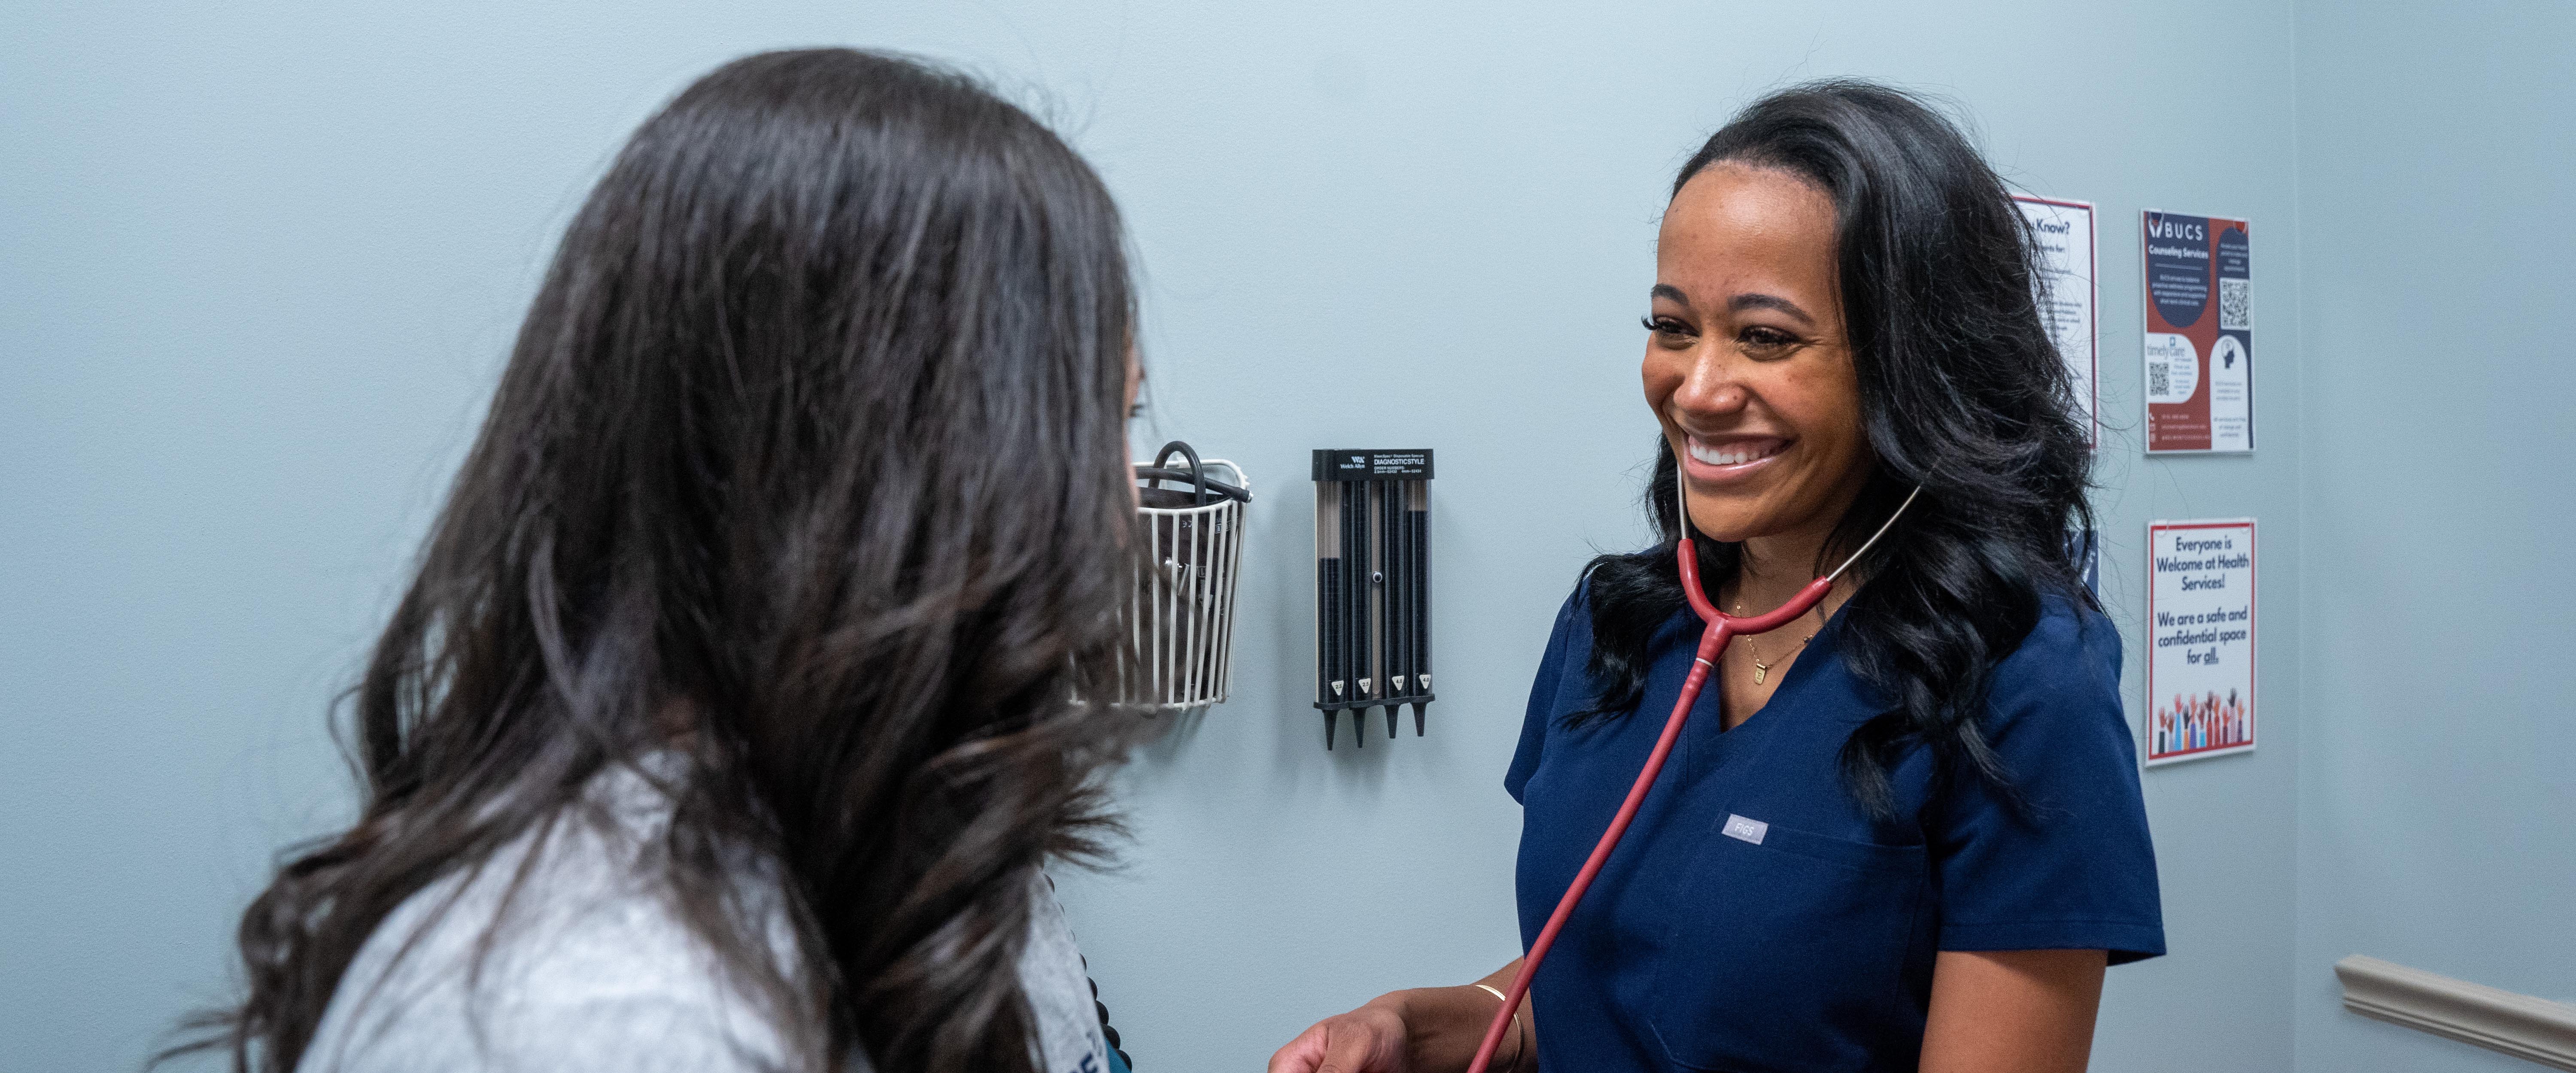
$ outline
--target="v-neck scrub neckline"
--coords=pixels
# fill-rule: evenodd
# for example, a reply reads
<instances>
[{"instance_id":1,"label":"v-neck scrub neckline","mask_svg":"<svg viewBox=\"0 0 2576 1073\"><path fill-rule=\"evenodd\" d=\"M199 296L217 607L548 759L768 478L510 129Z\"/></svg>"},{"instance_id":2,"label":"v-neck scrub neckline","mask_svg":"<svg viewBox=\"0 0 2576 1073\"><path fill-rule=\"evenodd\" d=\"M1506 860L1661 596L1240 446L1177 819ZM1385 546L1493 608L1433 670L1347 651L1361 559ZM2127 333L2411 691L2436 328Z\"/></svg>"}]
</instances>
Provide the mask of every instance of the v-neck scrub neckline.
<instances>
[{"instance_id":1,"label":"v-neck scrub neckline","mask_svg":"<svg viewBox=\"0 0 2576 1073\"><path fill-rule=\"evenodd\" d=\"M1736 733L1774 709L1779 699L1803 678L1802 669L1812 665L1809 655L1817 650L1816 642L1836 628L1841 619L1841 608L1824 621L1785 668L1779 668L1780 680L1764 703L1735 727L1725 726L1723 666L1713 664L1709 683L1695 702L1689 724L1685 726L1685 733L1704 720L1715 723L1720 735ZM1690 634L1689 643L1696 644L1700 625L1696 618L1685 615L1678 620ZM1668 715L1671 700L1679 698L1677 688L1667 698L1664 710ZM1739 636L1732 643L1743 644L1743 637ZM1656 640L1662 640L1660 630Z\"/></svg>"},{"instance_id":2,"label":"v-neck scrub neckline","mask_svg":"<svg viewBox=\"0 0 2576 1073\"><path fill-rule=\"evenodd\" d=\"M1724 728L1719 690L1705 691L1675 747L1675 756L1532 983L1542 1070L1911 1070L1915 1068L1938 950L2107 949L2114 965L2164 952L2155 874L2132 742L2119 697L2119 636L2099 613L2052 597L2028 638L1996 667L1982 730L2034 807L2025 820L1970 777L1936 781L1930 752L1910 747L1890 765L1897 818L1873 821L1841 784L1839 753L1855 728L1896 706L1851 673L1840 651L1848 606L1822 625L1762 708L1733 729ZM1571 728L1564 716L1590 706L1599 689L1587 674L1592 614L1580 589L1562 608L1535 680L1519 746L1504 786L1525 808L1516 886L1524 946L1533 938L1616 809L1660 732L1692 661L1700 623L1683 610L1652 634L1644 693L1635 710Z\"/></svg>"}]
</instances>

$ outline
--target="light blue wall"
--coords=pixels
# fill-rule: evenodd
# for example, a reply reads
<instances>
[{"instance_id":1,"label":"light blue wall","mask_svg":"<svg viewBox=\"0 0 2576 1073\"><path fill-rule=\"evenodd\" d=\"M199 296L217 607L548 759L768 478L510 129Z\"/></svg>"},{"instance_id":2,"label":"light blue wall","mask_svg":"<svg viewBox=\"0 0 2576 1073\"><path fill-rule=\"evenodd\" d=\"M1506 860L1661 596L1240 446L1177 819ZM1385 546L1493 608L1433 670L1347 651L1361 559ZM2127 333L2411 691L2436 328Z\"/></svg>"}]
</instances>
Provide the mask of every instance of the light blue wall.
<instances>
[{"instance_id":1,"label":"light blue wall","mask_svg":"<svg viewBox=\"0 0 2576 1073\"><path fill-rule=\"evenodd\" d=\"M2570 675L2576 596L2567 535L2576 525L2576 342L2570 211L2576 195L2576 9L2562 4L2446 4L2437 15L2383 5L2299 4L2299 190L2307 238L2300 288L2306 351L2304 511L2307 639L2300 679L2310 731L2301 737L2297 1002L2299 1069L2513 1070L2532 1066L2343 1013L2330 964L2359 952L2519 992L2576 1003L2576 674Z\"/></svg>"},{"instance_id":2,"label":"light blue wall","mask_svg":"<svg viewBox=\"0 0 2576 1073\"><path fill-rule=\"evenodd\" d=\"M2173 956L2112 974L2097 1069L2279 1070L2291 1064L2294 778L2302 735L2302 430L2292 10L2278 1L2137 4L1542 5L900 4L420 4L363 13L241 4L81 5L14 13L0 55L0 469L0 921L0 1068L127 1069L184 1006L223 994L227 930L278 845L340 823L349 803L321 716L382 614L472 425L551 239L617 142L662 98L722 59L761 47L822 42L897 46L968 64L1061 121L1123 199L1146 269L1154 428L1245 464L1259 486L1235 700L1146 752L1126 781L1138 837L1122 874L1067 880L1068 901L1110 1006L1151 1069L1250 1069L1303 1024L1392 987L1468 980L1515 952L1507 884L1518 816L1498 786L1547 621L1587 555L1636 540L1633 495L1652 427L1636 391L1637 328L1663 184L1694 142L1760 89L1809 76L1868 74L1950 94L1978 117L1993 158L2023 187L2102 205L2105 592L2134 636L2147 519L2257 514L2264 523L2264 750L2150 774ZM1441 687L1430 736L1325 754L1305 699L1310 447L1422 445L1440 450ZM2256 222L2262 452L2253 458L2143 460L2138 453L2138 208L2244 215Z\"/></svg>"}]
</instances>

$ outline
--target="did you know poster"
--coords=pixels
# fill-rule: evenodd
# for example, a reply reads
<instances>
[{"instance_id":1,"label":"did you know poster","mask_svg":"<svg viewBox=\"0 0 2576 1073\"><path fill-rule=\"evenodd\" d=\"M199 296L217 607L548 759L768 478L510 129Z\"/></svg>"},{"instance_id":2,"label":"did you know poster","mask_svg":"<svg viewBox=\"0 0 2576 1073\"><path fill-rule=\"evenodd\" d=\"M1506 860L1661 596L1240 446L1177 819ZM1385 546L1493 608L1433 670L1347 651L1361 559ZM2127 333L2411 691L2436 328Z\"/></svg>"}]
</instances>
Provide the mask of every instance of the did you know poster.
<instances>
[{"instance_id":1,"label":"did you know poster","mask_svg":"<svg viewBox=\"0 0 2576 1073\"><path fill-rule=\"evenodd\" d=\"M2084 408L2090 443L2099 444L2097 352L2098 347L2096 233L2092 203L2017 193L2013 197L2031 228L2036 247L2040 309L2074 383L2077 402Z\"/></svg>"}]
</instances>

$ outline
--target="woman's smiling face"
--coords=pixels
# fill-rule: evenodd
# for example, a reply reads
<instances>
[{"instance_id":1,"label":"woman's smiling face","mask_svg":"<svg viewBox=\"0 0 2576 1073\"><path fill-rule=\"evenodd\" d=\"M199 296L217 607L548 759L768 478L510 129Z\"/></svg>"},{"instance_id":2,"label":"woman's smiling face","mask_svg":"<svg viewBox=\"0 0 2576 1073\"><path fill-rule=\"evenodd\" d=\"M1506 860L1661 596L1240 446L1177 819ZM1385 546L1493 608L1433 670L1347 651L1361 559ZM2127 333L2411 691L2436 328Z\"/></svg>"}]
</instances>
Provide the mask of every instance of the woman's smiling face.
<instances>
[{"instance_id":1,"label":"woman's smiling face","mask_svg":"<svg viewBox=\"0 0 2576 1073\"><path fill-rule=\"evenodd\" d=\"M1857 380L1839 299L1835 210L1828 195L1788 172L1720 162L1694 175L1673 198L1661 225L1642 373L1644 392L1680 465L1693 525L1723 542L1831 530L1867 481L1873 460L1862 428Z\"/></svg>"}]
</instances>

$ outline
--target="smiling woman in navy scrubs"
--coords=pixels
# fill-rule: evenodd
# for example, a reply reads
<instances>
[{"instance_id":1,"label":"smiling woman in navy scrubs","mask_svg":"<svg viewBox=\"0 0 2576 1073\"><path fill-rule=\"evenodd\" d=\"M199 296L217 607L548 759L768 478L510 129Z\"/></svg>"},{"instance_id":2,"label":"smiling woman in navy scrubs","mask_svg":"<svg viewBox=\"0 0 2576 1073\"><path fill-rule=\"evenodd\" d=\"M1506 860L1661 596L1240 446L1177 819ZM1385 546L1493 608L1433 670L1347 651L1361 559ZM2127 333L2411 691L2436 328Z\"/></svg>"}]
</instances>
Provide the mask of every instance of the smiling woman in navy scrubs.
<instances>
[{"instance_id":1,"label":"smiling woman in navy scrubs","mask_svg":"<svg viewBox=\"0 0 2576 1073\"><path fill-rule=\"evenodd\" d=\"M1675 481L1681 482L1714 600L1731 613L1768 611L1855 549L1917 484L1923 496L1813 613L1729 646L1657 785L1535 979L1530 1010L1496 1053L1495 1070L1915 1070L1967 1073L2082 1070L2106 967L2164 952L2153 858L2119 686L2120 641L2065 561L2064 533L2083 520L2089 453L2068 378L2031 298L2030 237L2001 182L1947 121L1907 96L1867 84L1828 82L1758 101L1685 165L1661 228L1642 372L1644 395L1662 429L1650 505L1662 544L1594 561L1557 617L1505 786L1525 809L1517 888L1524 944L1534 937L1629 788L1678 692L1700 630L1677 583ZM1400 990L1312 1027L1272 1058L1272 1071L1463 1069L1518 962L1473 985Z\"/></svg>"}]
</instances>

